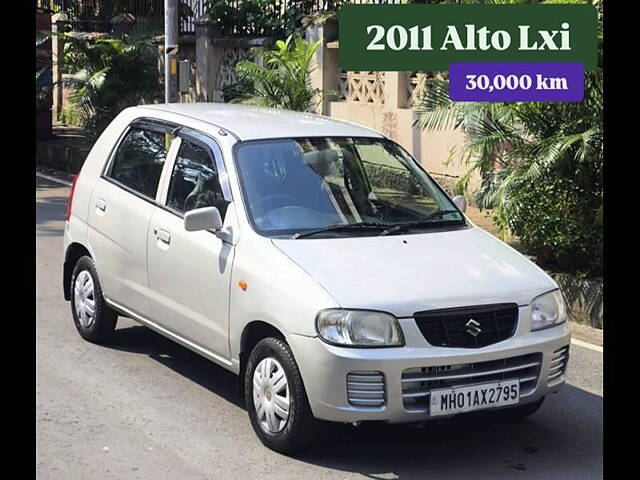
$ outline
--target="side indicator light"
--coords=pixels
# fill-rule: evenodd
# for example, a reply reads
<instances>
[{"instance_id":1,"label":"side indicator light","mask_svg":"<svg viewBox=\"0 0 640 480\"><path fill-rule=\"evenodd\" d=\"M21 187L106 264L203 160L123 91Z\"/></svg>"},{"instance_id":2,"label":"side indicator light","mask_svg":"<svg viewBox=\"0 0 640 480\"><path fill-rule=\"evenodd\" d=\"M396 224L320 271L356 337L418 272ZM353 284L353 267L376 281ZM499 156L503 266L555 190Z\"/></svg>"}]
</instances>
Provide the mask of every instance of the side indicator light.
<instances>
[{"instance_id":1,"label":"side indicator light","mask_svg":"<svg viewBox=\"0 0 640 480\"><path fill-rule=\"evenodd\" d=\"M241 290L246 291L248 286L247 282L243 281L240 281L239 283L238 281L238 285Z\"/></svg>"}]
</instances>

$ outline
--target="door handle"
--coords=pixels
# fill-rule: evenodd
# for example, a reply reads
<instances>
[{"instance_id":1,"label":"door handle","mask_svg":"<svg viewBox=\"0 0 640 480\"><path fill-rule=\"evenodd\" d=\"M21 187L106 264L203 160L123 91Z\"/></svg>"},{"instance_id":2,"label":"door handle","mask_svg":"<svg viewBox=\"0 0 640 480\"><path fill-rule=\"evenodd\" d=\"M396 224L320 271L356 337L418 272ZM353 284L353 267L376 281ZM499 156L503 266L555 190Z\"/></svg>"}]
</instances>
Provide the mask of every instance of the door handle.
<instances>
[{"instance_id":1,"label":"door handle","mask_svg":"<svg viewBox=\"0 0 640 480\"><path fill-rule=\"evenodd\" d=\"M167 244L170 244L171 235L168 231L161 229L154 229L154 233L155 233L157 239Z\"/></svg>"},{"instance_id":2,"label":"door handle","mask_svg":"<svg viewBox=\"0 0 640 480\"><path fill-rule=\"evenodd\" d=\"M96 205L95 205L97 209L103 212L105 212L106 208L106 202L104 199L100 198L99 197L96 201Z\"/></svg>"}]
</instances>

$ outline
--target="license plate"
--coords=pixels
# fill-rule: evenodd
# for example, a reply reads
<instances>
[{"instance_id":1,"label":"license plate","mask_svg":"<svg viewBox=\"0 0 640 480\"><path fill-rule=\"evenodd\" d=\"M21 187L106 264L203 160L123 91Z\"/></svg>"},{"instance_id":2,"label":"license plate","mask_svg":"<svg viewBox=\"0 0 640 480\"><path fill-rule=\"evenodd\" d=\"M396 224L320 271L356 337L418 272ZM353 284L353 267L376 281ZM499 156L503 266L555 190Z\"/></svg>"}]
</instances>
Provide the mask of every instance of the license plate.
<instances>
[{"instance_id":1,"label":"license plate","mask_svg":"<svg viewBox=\"0 0 640 480\"><path fill-rule=\"evenodd\" d=\"M519 403L519 380L513 380L469 386L463 386L445 389L432 390L430 397L430 412L432 416L445 415L466 412L488 408L505 406Z\"/></svg>"}]
</instances>

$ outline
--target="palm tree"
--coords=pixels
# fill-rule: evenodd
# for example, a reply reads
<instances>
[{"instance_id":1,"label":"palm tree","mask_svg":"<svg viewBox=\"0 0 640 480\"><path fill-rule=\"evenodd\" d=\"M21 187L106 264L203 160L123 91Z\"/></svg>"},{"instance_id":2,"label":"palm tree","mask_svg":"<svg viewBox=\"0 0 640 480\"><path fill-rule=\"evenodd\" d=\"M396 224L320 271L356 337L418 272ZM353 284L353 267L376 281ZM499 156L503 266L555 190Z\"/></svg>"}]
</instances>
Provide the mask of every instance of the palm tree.
<instances>
[{"instance_id":1,"label":"palm tree","mask_svg":"<svg viewBox=\"0 0 640 480\"><path fill-rule=\"evenodd\" d=\"M603 184L603 75L600 68L585 74L585 96L582 102L565 103L557 102L459 102L451 102L448 93L448 79L430 79L418 113L417 124L427 132L453 128L465 133L468 140L461 154L462 161L469 167L459 182L458 189L465 190L473 173L479 173L483 183L474 196L480 208L493 208L498 226L517 235L531 252L562 268L601 271ZM558 197L555 202L549 196Z\"/></svg>"},{"instance_id":2,"label":"palm tree","mask_svg":"<svg viewBox=\"0 0 640 480\"><path fill-rule=\"evenodd\" d=\"M256 62L242 61L236 65L236 71L239 81L247 86L245 93L239 101L243 103L300 111L310 111L317 104L320 91L311 86L310 75L312 71L311 64L320 42L309 43L298 37L289 36L286 40L280 40L275 43L274 49L259 48L254 50Z\"/></svg>"},{"instance_id":3,"label":"palm tree","mask_svg":"<svg viewBox=\"0 0 640 480\"><path fill-rule=\"evenodd\" d=\"M601 175L603 139L602 126L602 70L596 70L585 74L585 97L582 102L568 103L517 102L513 103L493 102L451 102L448 93L448 80L435 78L428 81L427 89L418 110L417 124L427 132L453 128L467 133L468 142L461 158L470 166L467 172L462 178L465 187L472 172L478 171L484 178L494 178L489 187L481 189L477 196L480 205L486 208L503 206L508 200L511 187L519 179L534 181L547 172L567 167L579 174L584 170Z\"/></svg>"},{"instance_id":4,"label":"palm tree","mask_svg":"<svg viewBox=\"0 0 640 480\"><path fill-rule=\"evenodd\" d=\"M527 249L550 268L599 275L602 271L603 169L603 119L602 22L603 0L590 0L598 12L598 68L585 74L585 95L582 102L565 103L555 102L484 102L452 102L449 97L447 75L442 73L428 80L427 89L418 110L417 124L427 132L453 128L465 132L468 141L460 154L468 169L460 178L458 189L465 190L473 173L480 173L483 185L473 194L480 208L493 208L498 227L516 234ZM547 3L574 3L576 0L554 0Z\"/></svg>"},{"instance_id":5,"label":"palm tree","mask_svg":"<svg viewBox=\"0 0 640 480\"><path fill-rule=\"evenodd\" d=\"M74 92L70 97L71 104L79 114L81 123L91 134L98 135L120 111L129 106L156 102L162 99L157 67L157 50L152 41L153 32L147 31L146 27L140 27L130 34L120 38L100 38L93 40L80 39L67 35L64 60L64 68L74 76L65 82L74 88Z\"/></svg>"}]
</instances>

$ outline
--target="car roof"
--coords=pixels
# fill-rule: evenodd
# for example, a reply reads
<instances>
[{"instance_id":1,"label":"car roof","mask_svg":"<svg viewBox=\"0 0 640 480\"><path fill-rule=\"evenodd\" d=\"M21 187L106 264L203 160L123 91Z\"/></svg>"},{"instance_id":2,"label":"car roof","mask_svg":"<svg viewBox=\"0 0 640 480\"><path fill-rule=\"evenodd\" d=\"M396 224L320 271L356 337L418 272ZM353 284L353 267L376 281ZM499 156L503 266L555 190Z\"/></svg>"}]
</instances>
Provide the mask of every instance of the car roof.
<instances>
[{"instance_id":1,"label":"car roof","mask_svg":"<svg viewBox=\"0 0 640 480\"><path fill-rule=\"evenodd\" d=\"M150 104L137 107L146 110L153 110L158 118L162 118L162 112L180 115L205 122L226 130L241 140L314 136L343 137L384 137L381 133L368 128L347 122L316 114L291 111L287 110L225 103L201 103L192 103Z\"/></svg>"}]
</instances>

